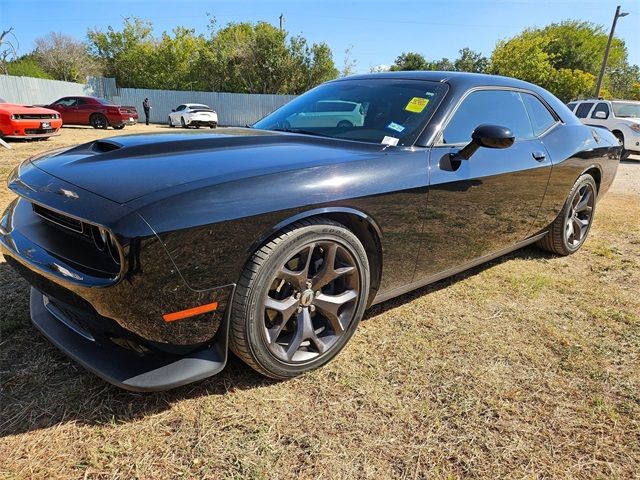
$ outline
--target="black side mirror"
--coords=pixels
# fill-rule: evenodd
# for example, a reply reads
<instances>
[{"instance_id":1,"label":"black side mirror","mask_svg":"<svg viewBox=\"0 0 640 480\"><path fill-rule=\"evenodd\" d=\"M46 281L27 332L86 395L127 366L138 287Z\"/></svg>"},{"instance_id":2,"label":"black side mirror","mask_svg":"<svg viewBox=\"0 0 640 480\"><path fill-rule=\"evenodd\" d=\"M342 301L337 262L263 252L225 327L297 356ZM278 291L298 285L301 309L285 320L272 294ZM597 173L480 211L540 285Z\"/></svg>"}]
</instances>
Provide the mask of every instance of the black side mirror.
<instances>
[{"instance_id":1,"label":"black side mirror","mask_svg":"<svg viewBox=\"0 0 640 480\"><path fill-rule=\"evenodd\" d=\"M177 110L173 109L172 108L171 112L175 112Z\"/></svg>"},{"instance_id":2,"label":"black side mirror","mask_svg":"<svg viewBox=\"0 0 640 480\"><path fill-rule=\"evenodd\" d=\"M469 160L472 155L481 147L499 149L507 148L514 144L515 137L512 131L506 127L495 125L484 124L477 127L472 134L472 141L463 148L455 155L456 159L460 159Z\"/></svg>"}]
</instances>

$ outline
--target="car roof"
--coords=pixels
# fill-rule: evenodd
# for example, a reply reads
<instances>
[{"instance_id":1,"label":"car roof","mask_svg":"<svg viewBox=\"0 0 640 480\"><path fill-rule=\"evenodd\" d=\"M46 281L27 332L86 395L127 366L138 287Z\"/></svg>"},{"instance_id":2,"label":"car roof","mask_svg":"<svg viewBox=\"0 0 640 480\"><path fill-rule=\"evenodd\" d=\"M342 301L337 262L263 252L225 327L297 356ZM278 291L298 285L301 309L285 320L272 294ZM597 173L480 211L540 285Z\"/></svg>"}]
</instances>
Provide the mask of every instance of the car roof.
<instances>
[{"instance_id":1,"label":"car roof","mask_svg":"<svg viewBox=\"0 0 640 480\"><path fill-rule=\"evenodd\" d=\"M477 86L501 86L534 90L541 88L531 83L509 77L494 75L464 72L452 71L391 71L384 72L354 75L334 80L334 82L341 81L346 81L354 79L394 79L417 80L424 80L449 84L465 88L471 88Z\"/></svg>"}]
</instances>

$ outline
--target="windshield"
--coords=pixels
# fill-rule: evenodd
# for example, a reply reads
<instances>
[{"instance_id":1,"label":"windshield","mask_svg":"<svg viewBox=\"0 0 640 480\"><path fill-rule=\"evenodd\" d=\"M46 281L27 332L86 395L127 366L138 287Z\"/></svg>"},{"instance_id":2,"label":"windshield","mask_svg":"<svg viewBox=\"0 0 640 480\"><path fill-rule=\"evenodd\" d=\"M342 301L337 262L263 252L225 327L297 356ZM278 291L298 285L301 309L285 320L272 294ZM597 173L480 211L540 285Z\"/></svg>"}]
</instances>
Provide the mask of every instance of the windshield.
<instances>
[{"instance_id":1,"label":"windshield","mask_svg":"<svg viewBox=\"0 0 640 480\"><path fill-rule=\"evenodd\" d=\"M377 78L379 79L345 80L324 84L302 95L254 124L254 128L305 133L336 138L392 145L411 145L419 135L447 89L444 84L427 81Z\"/></svg>"},{"instance_id":2,"label":"windshield","mask_svg":"<svg viewBox=\"0 0 640 480\"><path fill-rule=\"evenodd\" d=\"M612 102L611 101L615 117L623 117L640 118L640 103L628 102Z\"/></svg>"},{"instance_id":3,"label":"windshield","mask_svg":"<svg viewBox=\"0 0 640 480\"><path fill-rule=\"evenodd\" d=\"M102 98L96 98L97 101L101 104L107 106L111 105L115 105L114 103L109 100Z\"/></svg>"}]
</instances>

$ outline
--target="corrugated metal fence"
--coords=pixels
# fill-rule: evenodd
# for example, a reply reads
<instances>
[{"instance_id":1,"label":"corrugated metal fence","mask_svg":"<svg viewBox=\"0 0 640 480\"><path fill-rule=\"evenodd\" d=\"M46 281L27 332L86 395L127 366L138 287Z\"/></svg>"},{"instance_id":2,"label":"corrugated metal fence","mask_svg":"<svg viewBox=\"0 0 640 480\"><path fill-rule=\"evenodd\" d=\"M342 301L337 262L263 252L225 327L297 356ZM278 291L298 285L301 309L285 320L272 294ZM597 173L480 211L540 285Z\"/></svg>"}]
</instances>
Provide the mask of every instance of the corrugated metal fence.
<instances>
[{"instance_id":1,"label":"corrugated metal fence","mask_svg":"<svg viewBox=\"0 0 640 480\"><path fill-rule=\"evenodd\" d=\"M61 97L71 95L92 95L92 90L89 85L61 81L41 79L28 77L21 77L4 75L0 75L0 97L9 102L25 104L48 104L56 100Z\"/></svg>"},{"instance_id":2,"label":"corrugated metal fence","mask_svg":"<svg viewBox=\"0 0 640 480\"><path fill-rule=\"evenodd\" d=\"M90 95L104 97L118 104L135 106L143 121L142 101L147 96L152 104L151 123L165 123L171 110L182 103L201 103L209 105L217 111L220 125L241 126L252 123L293 99L293 95L236 94L230 93L122 88L117 88L113 78L89 78L87 84L82 84L24 77L0 75L0 97L10 102L30 104L48 104L63 96L78 95Z\"/></svg>"}]
</instances>

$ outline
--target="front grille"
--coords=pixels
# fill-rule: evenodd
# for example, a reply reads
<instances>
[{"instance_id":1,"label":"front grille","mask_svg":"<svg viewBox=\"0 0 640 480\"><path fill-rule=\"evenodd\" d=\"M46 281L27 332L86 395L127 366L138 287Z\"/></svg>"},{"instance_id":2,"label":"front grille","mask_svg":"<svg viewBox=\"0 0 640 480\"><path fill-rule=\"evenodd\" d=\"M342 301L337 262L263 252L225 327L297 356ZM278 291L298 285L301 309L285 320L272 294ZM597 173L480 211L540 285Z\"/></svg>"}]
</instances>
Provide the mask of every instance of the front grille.
<instances>
[{"instance_id":1,"label":"front grille","mask_svg":"<svg viewBox=\"0 0 640 480\"><path fill-rule=\"evenodd\" d=\"M46 129L25 129L25 134L29 134L33 135L36 134L43 134L54 133L56 129L50 128Z\"/></svg>"},{"instance_id":2,"label":"front grille","mask_svg":"<svg viewBox=\"0 0 640 480\"><path fill-rule=\"evenodd\" d=\"M84 223L76 219L59 213L36 204L32 204L33 211L38 215L48 221L56 225L73 231L80 234L84 234L86 229Z\"/></svg>"},{"instance_id":3,"label":"front grille","mask_svg":"<svg viewBox=\"0 0 640 480\"><path fill-rule=\"evenodd\" d=\"M27 114L14 114L13 117L15 119L25 119L23 120L32 119L53 119L57 118L57 114L41 114L29 113Z\"/></svg>"}]
</instances>

